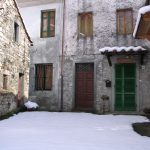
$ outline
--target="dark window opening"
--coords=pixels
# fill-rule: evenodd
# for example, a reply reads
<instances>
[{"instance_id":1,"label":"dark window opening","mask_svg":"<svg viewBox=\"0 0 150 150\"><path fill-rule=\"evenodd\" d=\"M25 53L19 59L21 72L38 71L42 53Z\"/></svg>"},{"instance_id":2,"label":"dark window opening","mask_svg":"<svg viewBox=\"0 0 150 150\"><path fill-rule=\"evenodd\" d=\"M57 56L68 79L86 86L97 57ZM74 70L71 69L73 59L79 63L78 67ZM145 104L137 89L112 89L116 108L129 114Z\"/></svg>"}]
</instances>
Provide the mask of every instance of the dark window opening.
<instances>
[{"instance_id":1,"label":"dark window opening","mask_svg":"<svg viewBox=\"0 0 150 150\"><path fill-rule=\"evenodd\" d=\"M4 74L3 77L3 89L7 90L8 86L8 76Z\"/></svg>"},{"instance_id":2,"label":"dark window opening","mask_svg":"<svg viewBox=\"0 0 150 150\"><path fill-rule=\"evenodd\" d=\"M14 41L17 42L18 42L19 38L19 26L15 21L14 26Z\"/></svg>"},{"instance_id":3,"label":"dark window opening","mask_svg":"<svg viewBox=\"0 0 150 150\"><path fill-rule=\"evenodd\" d=\"M53 67L52 64L38 64L34 67L36 68L35 83L35 89L38 90L52 90L52 79L53 69L52 71Z\"/></svg>"}]
</instances>

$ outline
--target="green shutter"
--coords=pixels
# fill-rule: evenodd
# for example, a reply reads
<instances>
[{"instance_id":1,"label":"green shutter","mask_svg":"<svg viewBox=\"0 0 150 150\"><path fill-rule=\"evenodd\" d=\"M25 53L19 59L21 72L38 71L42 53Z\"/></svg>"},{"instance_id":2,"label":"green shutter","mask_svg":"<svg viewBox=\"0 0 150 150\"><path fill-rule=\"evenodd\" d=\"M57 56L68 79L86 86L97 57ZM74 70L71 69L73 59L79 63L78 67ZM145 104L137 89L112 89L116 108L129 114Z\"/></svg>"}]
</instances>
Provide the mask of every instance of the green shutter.
<instances>
[{"instance_id":1,"label":"green shutter","mask_svg":"<svg viewBox=\"0 0 150 150\"><path fill-rule=\"evenodd\" d=\"M136 65L134 64L116 64L115 67L115 110L118 111L132 111L136 110L136 105L135 101L136 97L135 98L136 92Z\"/></svg>"}]
</instances>

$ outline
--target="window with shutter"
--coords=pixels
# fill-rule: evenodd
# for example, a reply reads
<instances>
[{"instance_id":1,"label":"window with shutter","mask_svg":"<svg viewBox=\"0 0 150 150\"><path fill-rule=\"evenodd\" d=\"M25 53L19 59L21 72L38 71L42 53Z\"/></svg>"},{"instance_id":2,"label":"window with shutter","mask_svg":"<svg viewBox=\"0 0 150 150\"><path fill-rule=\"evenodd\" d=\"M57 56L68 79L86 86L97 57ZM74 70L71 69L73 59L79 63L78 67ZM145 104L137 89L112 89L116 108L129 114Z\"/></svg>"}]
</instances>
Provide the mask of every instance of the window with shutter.
<instances>
[{"instance_id":1,"label":"window with shutter","mask_svg":"<svg viewBox=\"0 0 150 150\"><path fill-rule=\"evenodd\" d=\"M36 65L36 69L35 84L35 89L38 90L51 90L52 88L52 71L53 73L52 69L52 67L53 69L52 64L38 64Z\"/></svg>"},{"instance_id":2,"label":"window with shutter","mask_svg":"<svg viewBox=\"0 0 150 150\"><path fill-rule=\"evenodd\" d=\"M133 16L132 9L120 9L118 10L117 11L117 33L120 34L126 34L124 35L128 34L132 34L133 30Z\"/></svg>"},{"instance_id":3,"label":"window with shutter","mask_svg":"<svg viewBox=\"0 0 150 150\"><path fill-rule=\"evenodd\" d=\"M93 35L93 16L91 12L87 12L89 13L80 13L78 16L78 31L79 37L89 37Z\"/></svg>"},{"instance_id":4,"label":"window with shutter","mask_svg":"<svg viewBox=\"0 0 150 150\"><path fill-rule=\"evenodd\" d=\"M55 10L51 10L49 11L42 11L41 18L42 19L41 22L41 37L43 38L50 37L54 37L55 35Z\"/></svg>"}]
</instances>

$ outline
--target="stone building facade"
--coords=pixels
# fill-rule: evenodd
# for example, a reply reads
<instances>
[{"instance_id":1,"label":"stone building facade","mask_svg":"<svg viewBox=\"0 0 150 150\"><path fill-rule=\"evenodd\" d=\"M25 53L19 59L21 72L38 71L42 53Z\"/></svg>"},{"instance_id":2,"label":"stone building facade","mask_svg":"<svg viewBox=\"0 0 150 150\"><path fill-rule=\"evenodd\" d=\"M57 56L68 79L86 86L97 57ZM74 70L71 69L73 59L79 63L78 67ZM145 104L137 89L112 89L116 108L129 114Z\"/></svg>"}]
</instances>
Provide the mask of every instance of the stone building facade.
<instances>
[{"instance_id":1,"label":"stone building facade","mask_svg":"<svg viewBox=\"0 0 150 150\"><path fill-rule=\"evenodd\" d=\"M37 102L40 106L40 109L45 110L58 111L60 108L60 62L61 44L62 44L61 40L62 36L61 32L62 28L61 29L62 23L62 5L60 0L55 1L51 0L38 1L34 1L26 0L28 1L18 0L18 3L28 31L34 44L31 48L30 55L30 89L29 93L30 95L30 99ZM54 24L46 27L48 27L55 30L52 35L47 35L47 37L43 37L42 33L42 14L48 15L50 21L53 21L49 24ZM47 73L43 73L45 72L49 72L49 76L52 80L46 81L43 76ZM49 16L49 14L54 13L53 20L55 17L55 21L51 20L51 16ZM41 68L41 76L43 77L39 77L40 75L38 67L40 66ZM45 71L45 68L49 68L50 69ZM47 81L47 86L46 84Z\"/></svg>"},{"instance_id":2,"label":"stone building facade","mask_svg":"<svg viewBox=\"0 0 150 150\"><path fill-rule=\"evenodd\" d=\"M150 95L148 91L150 85L149 82L150 71L149 52L145 56L141 55L127 55L129 54L114 55L111 59L112 66L109 65L107 57L99 52L99 49L105 47L111 47L118 46L118 47L143 46L146 50L149 44L141 40L134 39L132 33L122 34L118 34L118 22L117 14L121 22L120 16L126 16L127 20L132 16L132 22L126 22L126 24L131 24L132 32L135 25L139 8L145 4L145 0L125 0L127 1L115 0L66 0L64 22L64 52L62 55L61 46L62 34L63 28L62 24L63 20L63 4L58 2L54 3L54 1L42 1L45 3L41 5L41 1L32 1L32 0L24 2L24 0L18 0L20 3L21 11L27 27L31 34L34 42L34 46L31 51L30 83L30 96L34 99L41 105L43 109L54 110L59 110L61 103L63 103L63 111L82 110L93 110L98 113L120 111L116 107L116 102L121 112L128 111L141 112L146 107L150 106L149 99ZM51 63L54 65L53 70L53 87L51 91L41 90L36 91L35 84L36 64L40 64L43 63ZM56 30L55 28L56 36L52 38L40 38L41 10L50 10L55 9L57 14L55 20ZM125 95L124 87L121 91L120 102L116 101L116 84L118 84L116 76L117 72L116 65L120 65L123 76L120 82L123 88L126 83L128 87L126 95ZM126 81L124 70L129 70L127 66L134 66L134 76L131 77L134 85L134 92L129 91L131 86ZM126 104L125 97L126 96L130 99L134 98L134 109L130 109L131 102L127 101L129 106L126 110L125 106ZM61 66L63 67L63 82L61 82L60 74ZM61 95L60 84L63 83L62 90L63 94ZM64 61L62 66L61 60L62 56ZM32 12L33 16L28 15ZM125 15L126 11L130 13ZM90 26L84 25L86 24L90 24ZM124 28L125 31L129 29Z\"/></svg>"},{"instance_id":3,"label":"stone building facade","mask_svg":"<svg viewBox=\"0 0 150 150\"><path fill-rule=\"evenodd\" d=\"M19 104L22 103L24 98L28 98L29 75L29 51L31 43L31 41L28 34L26 30L22 19L20 15L19 10L15 1L13 0L2 0L0 3L0 57L0 116L5 114L8 112L13 110L17 108L17 105L21 105Z\"/></svg>"},{"instance_id":4,"label":"stone building facade","mask_svg":"<svg viewBox=\"0 0 150 150\"><path fill-rule=\"evenodd\" d=\"M66 7L65 30L65 48L64 77L64 110L71 110L77 107L76 105L82 106L82 104L78 104L77 99L78 95L78 91L77 87L78 81L76 81L78 78L77 69L77 65L81 63L84 65L84 63L93 63L94 77L93 90L94 94L93 101L93 109L97 112L115 112L115 95L116 89L115 80L115 64L118 64L118 58L122 60L122 64L128 63L122 59L129 57L136 66L136 70L135 99L136 103L135 110L137 112L142 111L144 107L150 106L149 99L150 96L148 91L149 87L150 66L149 61L149 54L146 55L144 59L144 66L141 66L139 56L131 56L123 55L115 56L111 58L112 65L110 67L106 56L101 55L98 50L104 47L109 47L120 46L118 47L127 46L143 46L147 47L147 43L146 43L141 40L134 40L132 33L125 35L117 34L117 10L132 9L133 17L133 28L135 25L137 16L139 8L145 4L145 0L136 0L138 1L130 0L125 1L117 0L96 0L92 1L86 0L74 0L72 1L66 0ZM93 18L93 36L89 37L79 37L78 28L78 20L79 14L88 12L92 12ZM106 81L110 81L111 86L106 87ZM78 89L82 92L83 89L80 89L80 86L86 87L88 84L86 85L79 85ZM108 97L108 101L103 101L103 97ZM121 111L127 111L122 109Z\"/></svg>"}]
</instances>

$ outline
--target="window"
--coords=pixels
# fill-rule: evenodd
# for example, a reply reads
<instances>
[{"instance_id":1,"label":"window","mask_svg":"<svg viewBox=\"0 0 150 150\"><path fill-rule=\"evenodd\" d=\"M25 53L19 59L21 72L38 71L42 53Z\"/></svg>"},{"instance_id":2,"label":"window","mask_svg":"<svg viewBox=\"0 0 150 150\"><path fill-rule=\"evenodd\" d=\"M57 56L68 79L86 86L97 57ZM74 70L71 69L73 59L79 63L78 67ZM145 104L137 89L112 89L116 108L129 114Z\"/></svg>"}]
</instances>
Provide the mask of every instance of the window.
<instances>
[{"instance_id":1,"label":"window","mask_svg":"<svg viewBox=\"0 0 150 150\"><path fill-rule=\"evenodd\" d=\"M52 88L52 71L53 73L52 69L52 67L53 69L52 64L38 64L34 67L36 67L36 71L35 82L35 89L38 90L51 90Z\"/></svg>"},{"instance_id":2,"label":"window","mask_svg":"<svg viewBox=\"0 0 150 150\"><path fill-rule=\"evenodd\" d=\"M93 35L93 16L91 12L87 12L89 13L80 13L78 16L78 28L79 32L78 32L80 37L88 37Z\"/></svg>"},{"instance_id":3,"label":"window","mask_svg":"<svg viewBox=\"0 0 150 150\"><path fill-rule=\"evenodd\" d=\"M3 77L3 89L7 90L8 80L8 76L4 74Z\"/></svg>"},{"instance_id":4,"label":"window","mask_svg":"<svg viewBox=\"0 0 150 150\"><path fill-rule=\"evenodd\" d=\"M120 34L124 34L124 35L128 34L132 34L133 30L133 18L132 9L120 9L122 10L117 10L117 33Z\"/></svg>"},{"instance_id":5,"label":"window","mask_svg":"<svg viewBox=\"0 0 150 150\"><path fill-rule=\"evenodd\" d=\"M150 0L146 0L145 5L147 5L145 6L150 5Z\"/></svg>"},{"instance_id":6,"label":"window","mask_svg":"<svg viewBox=\"0 0 150 150\"><path fill-rule=\"evenodd\" d=\"M17 42L18 42L19 38L19 26L15 21L14 26L14 41Z\"/></svg>"},{"instance_id":7,"label":"window","mask_svg":"<svg viewBox=\"0 0 150 150\"><path fill-rule=\"evenodd\" d=\"M41 15L42 15L41 18L42 16L41 27L41 37L43 38L50 37L54 37L55 35L55 10L51 10L49 11L43 11Z\"/></svg>"}]
</instances>

